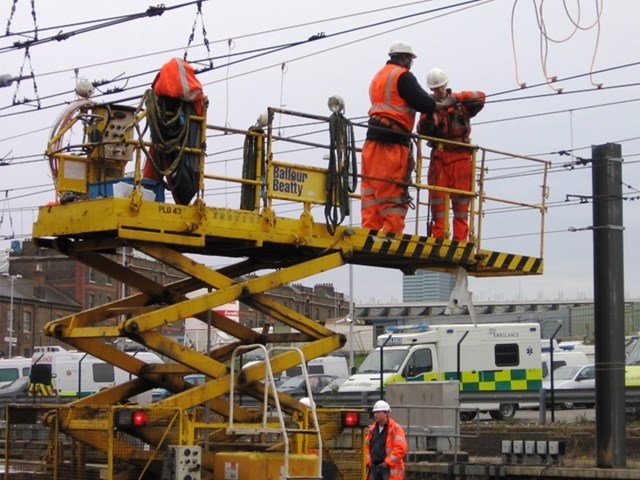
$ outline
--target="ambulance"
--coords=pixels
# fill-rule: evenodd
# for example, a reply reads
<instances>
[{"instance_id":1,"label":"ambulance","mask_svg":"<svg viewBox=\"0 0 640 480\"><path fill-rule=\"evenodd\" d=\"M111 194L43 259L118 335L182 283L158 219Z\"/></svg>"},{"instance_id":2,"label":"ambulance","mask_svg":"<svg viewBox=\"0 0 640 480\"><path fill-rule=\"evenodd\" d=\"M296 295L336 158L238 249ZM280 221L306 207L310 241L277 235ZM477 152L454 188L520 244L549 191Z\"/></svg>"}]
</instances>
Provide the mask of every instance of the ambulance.
<instances>
[{"instance_id":1,"label":"ambulance","mask_svg":"<svg viewBox=\"0 0 640 480\"><path fill-rule=\"evenodd\" d=\"M482 391L540 391L542 380L540 326L536 323L492 323L488 324L411 325L387 327L384 333L377 337L378 347L368 355L356 372L340 386L339 393L379 391L385 385L396 382L459 381L461 392ZM461 418L468 420L474 418L478 411L487 412L496 420L515 416L518 404L463 403L461 407Z\"/></svg>"},{"instance_id":2,"label":"ambulance","mask_svg":"<svg viewBox=\"0 0 640 480\"><path fill-rule=\"evenodd\" d=\"M129 373L84 352L73 350L67 350L59 346L48 346L46 347L36 347L32 358L31 371L31 391L41 395L55 396L71 400L87 396L106 388L128 381L135 377ZM163 363L162 359L153 352L134 350L125 352L147 363ZM143 394L133 401L139 403L151 403L151 391L147 395Z\"/></svg>"}]
</instances>

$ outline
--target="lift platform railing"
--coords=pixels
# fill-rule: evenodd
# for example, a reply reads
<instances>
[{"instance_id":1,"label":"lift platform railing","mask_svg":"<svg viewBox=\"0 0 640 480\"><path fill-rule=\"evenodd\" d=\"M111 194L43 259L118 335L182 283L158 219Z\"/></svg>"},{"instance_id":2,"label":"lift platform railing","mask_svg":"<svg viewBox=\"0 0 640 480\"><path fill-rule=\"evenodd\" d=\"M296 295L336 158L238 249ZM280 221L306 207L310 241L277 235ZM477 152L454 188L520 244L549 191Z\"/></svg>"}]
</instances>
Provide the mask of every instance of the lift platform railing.
<instances>
[{"instance_id":1,"label":"lift platform railing","mask_svg":"<svg viewBox=\"0 0 640 480\"><path fill-rule=\"evenodd\" d=\"M327 117L270 107L265 122L244 130L206 124L206 118L193 116L190 120L201 127L197 141L183 148L186 153L197 157L193 205L225 207L254 212L268 220L277 216L297 218L311 225L323 216L330 232L355 212L350 211L349 199L359 200L360 196L357 184L362 177L358 170L361 139L368 125L348 120L339 112ZM415 202L407 217L407 230L416 235L426 235L430 209L429 193L439 191L445 194L445 218L450 214L449 200L451 195L469 196L471 204L469 215L470 241L478 250L484 246L486 232L504 231L515 222L492 220L499 215L518 213L519 225L526 225L530 237L533 230L540 240L537 251L531 253L542 258L544 225L548 192L547 178L550 162L475 145L407 134L416 150L416 166L410 181L405 185ZM54 125L47 150L59 202L67 202L115 195L130 197L132 210L138 209L141 201L164 201L165 179L149 178L149 167L154 147L149 138L144 109L82 101L70 106ZM426 142L470 150L476 174L469 192L430 185L427 180L429 161ZM294 120L283 128L273 125L277 115L281 125L283 116ZM527 187L517 187L516 178L524 178ZM511 231L502 234L502 239L519 233ZM220 160L224 154L235 155L228 159Z\"/></svg>"},{"instance_id":2,"label":"lift platform railing","mask_svg":"<svg viewBox=\"0 0 640 480\"><path fill-rule=\"evenodd\" d=\"M416 153L416 164L411 181L402 185L407 187L414 200L415 208L407 217L408 230L417 235L424 235L429 217L429 192L441 192L445 194L445 219L450 217L450 195L469 196L471 205L469 213L470 241L478 249L482 248L485 224L494 225L486 220L501 214L518 213L523 224L536 234L539 240L536 253L542 259L546 203L549 191L548 178L549 161L472 144L456 142L411 134L410 138ZM248 130L238 130L208 125L209 130L259 139L257 143L264 158L257 167L253 178L234 178L213 174L205 174L206 179L242 184L256 187L252 208L272 210L279 206L278 214L308 216L327 204L326 189L330 173L327 167L327 157L333 146L328 126L332 118L273 108L269 109L268 124L263 128L254 127ZM430 185L426 179L429 166L428 143L470 150L475 176L469 191ZM276 115L300 119L295 125L296 135L283 136L272 123ZM341 145L343 157L351 151L361 154L360 141L349 145ZM310 159L310 164L300 164L299 159L313 149L321 152ZM348 121L363 138L366 124ZM283 192L283 185L276 180L285 178L289 182L291 191ZM526 179L526 187L514 187L518 178ZM358 200L360 195L358 190L348 193L348 198ZM359 181L363 176L355 169L348 173ZM345 158L339 158L341 169L349 166ZM450 228L446 221L446 236L450 238ZM524 214L532 214L523 220Z\"/></svg>"}]
</instances>

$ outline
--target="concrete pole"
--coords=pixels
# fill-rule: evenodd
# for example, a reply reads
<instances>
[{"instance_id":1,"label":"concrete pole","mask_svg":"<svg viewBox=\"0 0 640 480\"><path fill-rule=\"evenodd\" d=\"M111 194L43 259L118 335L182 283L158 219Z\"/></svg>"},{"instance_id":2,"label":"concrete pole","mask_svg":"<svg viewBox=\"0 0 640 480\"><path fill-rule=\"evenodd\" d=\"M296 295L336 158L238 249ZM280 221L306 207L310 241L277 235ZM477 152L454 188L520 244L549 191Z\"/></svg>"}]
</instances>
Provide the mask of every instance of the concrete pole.
<instances>
[{"instance_id":1,"label":"concrete pole","mask_svg":"<svg viewBox=\"0 0 640 480\"><path fill-rule=\"evenodd\" d=\"M625 403L624 290L623 232L621 146L616 143L592 146L593 224L594 267L594 311L596 378L596 446L597 468L622 468L626 467Z\"/></svg>"},{"instance_id":2,"label":"concrete pole","mask_svg":"<svg viewBox=\"0 0 640 480\"><path fill-rule=\"evenodd\" d=\"M349 281L349 311L348 315L349 319L349 375L355 374L354 336L354 324L355 320L354 303L354 293L353 286L354 288L353 268L353 264L349 263L348 267ZM349 201L349 226L352 227L353 223L351 212L353 212L352 207L352 200L350 196Z\"/></svg>"},{"instance_id":3,"label":"concrete pole","mask_svg":"<svg viewBox=\"0 0 640 480\"><path fill-rule=\"evenodd\" d=\"M354 329L355 315L354 310L353 287L353 264L350 263L348 266L349 272L349 371L350 375L355 373L355 366L354 343Z\"/></svg>"}]
</instances>

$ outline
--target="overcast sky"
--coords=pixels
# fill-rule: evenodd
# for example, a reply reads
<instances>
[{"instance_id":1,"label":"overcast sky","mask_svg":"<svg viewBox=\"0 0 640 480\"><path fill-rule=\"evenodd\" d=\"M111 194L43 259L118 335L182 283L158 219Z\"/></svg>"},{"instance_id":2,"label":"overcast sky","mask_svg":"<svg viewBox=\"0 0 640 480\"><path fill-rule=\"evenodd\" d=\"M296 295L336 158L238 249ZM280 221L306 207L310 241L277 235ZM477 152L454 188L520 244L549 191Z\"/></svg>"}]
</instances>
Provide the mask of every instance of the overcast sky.
<instances>
[{"instance_id":1,"label":"overcast sky","mask_svg":"<svg viewBox=\"0 0 640 480\"><path fill-rule=\"evenodd\" d=\"M187 54L191 62L212 56L214 69L199 75L210 101L207 123L247 129L268 106L328 116L327 97L337 94L346 99L347 116L361 121L368 109L368 86L372 76L386 62L388 46L399 38L411 44L418 55L412 70L423 85L426 74L434 65L447 71L453 90L484 90L488 96L486 107L475 119L472 141L486 148L532 156L552 162L544 252L545 270L543 276L471 279L471 288L479 300L589 298L593 296L592 210L590 165L568 168L578 157L590 159L592 146L612 142L622 145L625 237L625 288L627 297L640 298L639 259L634 247L640 234L640 120L637 112L640 98L640 33L637 27L640 3L633 0L544 2L498 0L461 2L429 1L400 3L390 0L301 2L297 1L202 2L202 15L198 15L196 4L163 12L162 16L143 18L83 33L79 31L99 24L86 22L144 12L148 4L120 0L100 2L50 0L34 3L40 41L61 33L76 33L65 40L43 42L26 50L12 48L15 42L27 40L30 34L4 36L0 44L2 74L36 74L35 83L29 79L0 90L0 157L5 165L0 168L0 237L29 238L37 207L55 198L48 165L42 156L53 123L73 94L76 75L93 81L117 79L99 88L103 93L117 88L124 91L100 97L106 101L135 98L147 88L159 67L171 57L183 55L195 22L195 35ZM514 253L537 254L539 218L514 213L501 220L489 219L483 233L488 248ZM352 292L357 303L402 301L402 273L356 266ZM225 174L239 171L241 137L208 140L207 170ZM34 30L31 1L18 0L13 14L7 1L0 14L12 34ZM540 178L518 175L505 182L498 193L510 192L533 198L540 194ZM345 268L303 280L303 284L332 283L340 290L349 293L349 270ZM234 206L237 199L229 192L218 192L205 199L209 205ZM286 161L317 163L317 153L302 150L288 154ZM282 119L280 126L284 135L296 135L293 121ZM351 222L360 225L358 204ZM323 221L322 209L314 210L316 221ZM188 3L165 1L167 8ZM560 80L545 86L548 76ZM315 34L325 38L304 42ZM5 238L0 247L10 246Z\"/></svg>"}]
</instances>

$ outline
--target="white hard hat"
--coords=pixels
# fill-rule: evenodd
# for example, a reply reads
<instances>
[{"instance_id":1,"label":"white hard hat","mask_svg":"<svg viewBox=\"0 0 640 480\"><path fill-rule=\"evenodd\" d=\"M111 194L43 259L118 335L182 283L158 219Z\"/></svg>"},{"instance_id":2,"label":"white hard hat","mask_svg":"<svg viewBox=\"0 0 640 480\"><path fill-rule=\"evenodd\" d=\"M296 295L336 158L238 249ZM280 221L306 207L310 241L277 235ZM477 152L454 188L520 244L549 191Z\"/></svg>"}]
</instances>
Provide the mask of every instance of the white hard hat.
<instances>
[{"instance_id":1,"label":"white hard hat","mask_svg":"<svg viewBox=\"0 0 640 480\"><path fill-rule=\"evenodd\" d=\"M388 403L384 400L380 400L375 403L375 404L372 410L372 412L380 412L378 411L388 412L390 411L390 407Z\"/></svg>"},{"instance_id":2,"label":"white hard hat","mask_svg":"<svg viewBox=\"0 0 640 480\"><path fill-rule=\"evenodd\" d=\"M315 407L315 403L308 397L304 397L300 399L300 402L308 407L314 408Z\"/></svg>"},{"instance_id":3,"label":"white hard hat","mask_svg":"<svg viewBox=\"0 0 640 480\"><path fill-rule=\"evenodd\" d=\"M417 57L414 52L411 46L403 41L397 41L392 43L389 49L389 56L395 55L404 54L410 55L414 58Z\"/></svg>"},{"instance_id":4,"label":"white hard hat","mask_svg":"<svg viewBox=\"0 0 640 480\"><path fill-rule=\"evenodd\" d=\"M447 85L449 80L447 75L442 69L438 68L433 68L427 75L426 79L427 85L430 89L441 87Z\"/></svg>"}]
</instances>

